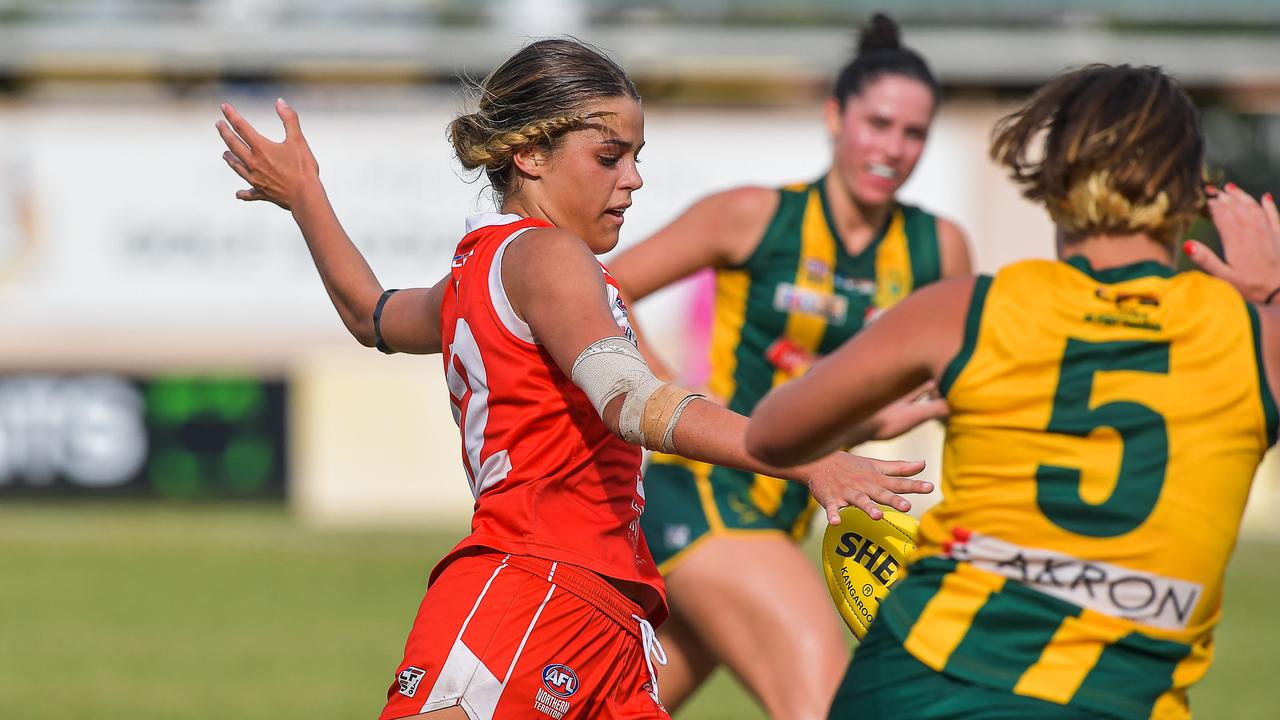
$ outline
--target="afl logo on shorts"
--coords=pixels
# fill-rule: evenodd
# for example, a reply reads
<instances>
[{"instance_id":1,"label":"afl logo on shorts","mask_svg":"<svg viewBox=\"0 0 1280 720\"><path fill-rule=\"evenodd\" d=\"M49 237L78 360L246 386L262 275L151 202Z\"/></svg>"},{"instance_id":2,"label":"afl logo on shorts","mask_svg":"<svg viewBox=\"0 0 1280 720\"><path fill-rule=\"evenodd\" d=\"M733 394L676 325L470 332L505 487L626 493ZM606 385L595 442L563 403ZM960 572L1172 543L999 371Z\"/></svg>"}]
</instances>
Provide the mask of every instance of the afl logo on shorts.
<instances>
[{"instance_id":1,"label":"afl logo on shorts","mask_svg":"<svg viewBox=\"0 0 1280 720\"><path fill-rule=\"evenodd\" d=\"M421 680L425 675L425 671L416 667L409 666L400 673L397 678L398 687L400 694L410 697L414 696Z\"/></svg>"},{"instance_id":2,"label":"afl logo on shorts","mask_svg":"<svg viewBox=\"0 0 1280 720\"><path fill-rule=\"evenodd\" d=\"M578 688L578 679L575 672L567 666L562 664L551 664L543 668L542 675L544 686L552 694L560 698L567 698L575 694Z\"/></svg>"}]
</instances>

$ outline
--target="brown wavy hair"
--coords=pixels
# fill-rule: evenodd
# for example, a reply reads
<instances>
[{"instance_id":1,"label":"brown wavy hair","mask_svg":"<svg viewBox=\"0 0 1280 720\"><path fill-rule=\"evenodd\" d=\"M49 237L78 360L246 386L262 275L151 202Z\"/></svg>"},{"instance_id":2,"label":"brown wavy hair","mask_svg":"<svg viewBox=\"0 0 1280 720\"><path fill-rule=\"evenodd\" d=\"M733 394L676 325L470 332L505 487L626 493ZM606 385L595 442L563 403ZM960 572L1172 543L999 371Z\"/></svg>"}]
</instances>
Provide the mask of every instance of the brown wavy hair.
<instances>
[{"instance_id":1,"label":"brown wavy hair","mask_svg":"<svg viewBox=\"0 0 1280 720\"><path fill-rule=\"evenodd\" d=\"M1145 233L1171 244L1203 210L1206 201L1203 185L1203 142L1196 108L1179 82L1156 67L1113 66L1098 64L1060 74L1038 90L1026 104L1000 121L995 128L990 154L1023 189L1024 197L1044 204L1054 221L1073 239L1093 234Z\"/></svg>"},{"instance_id":2,"label":"brown wavy hair","mask_svg":"<svg viewBox=\"0 0 1280 720\"><path fill-rule=\"evenodd\" d=\"M477 111L456 117L448 126L448 135L456 156L465 169L482 169L500 199L516 189L518 180L512 160L517 152L537 146L552 151L564 134L605 114L588 112L590 106L603 100L618 97L640 98L635 86L623 69L597 49L573 38L538 40L522 48L486 77L476 89L478 97Z\"/></svg>"}]
</instances>

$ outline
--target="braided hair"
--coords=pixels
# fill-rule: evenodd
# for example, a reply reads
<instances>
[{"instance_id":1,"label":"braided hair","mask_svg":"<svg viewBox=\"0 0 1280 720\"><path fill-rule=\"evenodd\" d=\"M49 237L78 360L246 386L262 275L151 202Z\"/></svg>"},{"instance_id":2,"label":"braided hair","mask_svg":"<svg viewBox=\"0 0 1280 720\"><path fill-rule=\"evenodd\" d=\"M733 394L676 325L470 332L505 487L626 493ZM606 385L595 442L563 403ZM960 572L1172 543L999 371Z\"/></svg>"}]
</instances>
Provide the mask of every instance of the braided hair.
<instances>
[{"instance_id":1,"label":"braided hair","mask_svg":"<svg viewBox=\"0 0 1280 720\"><path fill-rule=\"evenodd\" d=\"M588 113L587 108L604 99L626 96L639 101L640 95L624 70L600 51L574 38L540 40L525 46L486 77L476 89L479 97L477 111L456 117L448 127L448 135L456 156L466 170L482 169L500 199L516 189L518 177L512 159L520 151L532 148L553 150L567 132L581 127L605 113Z\"/></svg>"}]
</instances>

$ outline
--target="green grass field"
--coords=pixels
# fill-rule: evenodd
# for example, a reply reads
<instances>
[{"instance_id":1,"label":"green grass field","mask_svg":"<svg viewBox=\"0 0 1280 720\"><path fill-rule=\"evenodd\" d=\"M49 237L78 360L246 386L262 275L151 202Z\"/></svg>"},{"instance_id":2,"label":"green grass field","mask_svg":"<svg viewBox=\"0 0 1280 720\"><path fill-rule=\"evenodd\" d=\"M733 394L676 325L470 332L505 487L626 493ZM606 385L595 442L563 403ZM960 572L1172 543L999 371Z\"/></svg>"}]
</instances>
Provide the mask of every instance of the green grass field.
<instances>
[{"instance_id":1,"label":"green grass field","mask_svg":"<svg viewBox=\"0 0 1280 720\"><path fill-rule=\"evenodd\" d=\"M371 718L377 714L432 563L458 539L460 529L437 534L325 532L302 528L279 509L260 507L176 508L171 506L23 504L0 508L0 717L27 720L76 717L183 720L238 718ZM1192 698L1197 718L1270 718L1280 716L1280 686L1272 670L1280 664L1280 611L1274 607L1280 580L1276 559L1280 544L1242 544L1229 572L1225 619L1218 634L1218 662ZM723 672L677 717L745 720L764 716Z\"/></svg>"}]
</instances>

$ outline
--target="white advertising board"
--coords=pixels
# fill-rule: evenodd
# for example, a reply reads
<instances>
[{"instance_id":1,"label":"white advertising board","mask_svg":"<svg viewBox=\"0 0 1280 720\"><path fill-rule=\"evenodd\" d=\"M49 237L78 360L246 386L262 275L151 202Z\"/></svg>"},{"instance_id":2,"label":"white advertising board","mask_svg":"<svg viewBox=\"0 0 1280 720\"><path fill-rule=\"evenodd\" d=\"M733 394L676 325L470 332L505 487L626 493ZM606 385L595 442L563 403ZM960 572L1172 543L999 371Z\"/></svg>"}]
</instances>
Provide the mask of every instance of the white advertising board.
<instances>
[{"instance_id":1,"label":"white advertising board","mask_svg":"<svg viewBox=\"0 0 1280 720\"><path fill-rule=\"evenodd\" d=\"M89 329L139 337L172 331L280 336L342 333L289 215L271 205L241 203L232 194L243 184L220 160L221 142L213 130L219 97L199 100L118 102L34 101L0 108L0 330L43 333ZM445 140L444 126L462 103L450 94L333 97L315 94L292 99L321 164L323 178L342 220L387 287L429 284L443 274L467 213L492 206L482 183L465 182ZM646 180L624 227L623 244L642 238L704 193L746 183L779 184L819 176L829 155L818 107L801 109L650 110L642 168ZM953 132L944 118L908 194L963 221L971 205L966 186L949 181L963 173L947 136ZM269 98L228 96L269 136L281 135Z\"/></svg>"}]
</instances>

